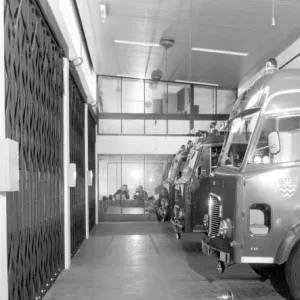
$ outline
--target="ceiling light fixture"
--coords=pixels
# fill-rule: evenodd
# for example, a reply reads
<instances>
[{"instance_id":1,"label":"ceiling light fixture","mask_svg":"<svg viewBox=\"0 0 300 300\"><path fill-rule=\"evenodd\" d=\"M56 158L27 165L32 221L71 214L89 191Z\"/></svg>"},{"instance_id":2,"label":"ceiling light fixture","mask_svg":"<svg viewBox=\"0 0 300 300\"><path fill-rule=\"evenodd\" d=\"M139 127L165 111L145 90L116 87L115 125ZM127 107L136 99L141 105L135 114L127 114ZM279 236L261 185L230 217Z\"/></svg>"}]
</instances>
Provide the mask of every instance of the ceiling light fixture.
<instances>
[{"instance_id":1,"label":"ceiling light fixture","mask_svg":"<svg viewBox=\"0 0 300 300\"><path fill-rule=\"evenodd\" d=\"M107 16L108 12L108 8L107 4L100 4L100 21L103 23L105 23Z\"/></svg>"},{"instance_id":2,"label":"ceiling light fixture","mask_svg":"<svg viewBox=\"0 0 300 300\"><path fill-rule=\"evenodd\" d=\"M183 83L196 84L200 85L215 86L220 86L217 84L210 83L200 82L193 81L181 80L175 80L176 82Z\"/></svg>"},{"instance_id":3,"label":"ceiling light fixture","mask_svg":"<svg viewBox=\"0 0 300 300\"><path fill-rule=\"evenodd\" d=\"M194 51L207 52L212 53L225 54L229 55L244 56L248 56L248 53L238 52L223 50L212 49L206 48L202 48L192 47L193 52Z\"/></svg>"},{"instance_id":4,"label":"ceiling light fixture","mask_svg":"<svg viewBox=\"0 0 300 300\"><path fill-rule=\"evenodd\" d=\"M151 47L160 47L160 44L154 43L138 42L131 41L125 40L114 40L115 43L123 44L134 45L140 46Z\"/></svg>"}]
</instances>

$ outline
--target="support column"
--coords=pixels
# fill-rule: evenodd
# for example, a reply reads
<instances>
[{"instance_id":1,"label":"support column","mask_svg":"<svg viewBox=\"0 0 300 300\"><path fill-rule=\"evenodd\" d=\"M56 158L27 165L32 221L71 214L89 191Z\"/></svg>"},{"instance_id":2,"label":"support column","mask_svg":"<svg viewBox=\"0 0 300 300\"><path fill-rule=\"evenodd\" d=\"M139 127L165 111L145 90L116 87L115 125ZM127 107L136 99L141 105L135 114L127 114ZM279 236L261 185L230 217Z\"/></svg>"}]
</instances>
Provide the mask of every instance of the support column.
<instances>
[{"instance_id":1,"label":"support column","mask_svg":"<svg viewBox=\"0 0 300 300\"><path fill-rule=\"evenodd\" d=\"M87 179L88 172L88 157L89 153L88 136L88 129L89 131L88 124L88 106L86 103L85 106L84 116L85 122L84 127L85 135L85 161L85 207L86 233L86 239L90 238L89 237L89 196L88 191L89 193L88 178Z\"/></svg>"},{"instance_id":2,"label":"support column","mask_svg":"<svg viewBox=\"0 0 300 300\"><path fill-rule=\"evenodd\" d=\"M7 208L7 204L6 193L0 193L0 246L1 244L0 251L0 300L8 300L8 272L7 267L8 263L7 242L7 213L6 215ZM5 117L5 77L4 54L5 49L4 44L4 29L5 31L4 22L4 7L3 2L0 6L0 69L0 89L1 93L0 100L0 139L4 139L6 137L5 122L6 118Z\"/></svg>"},{"instance_id":3,"label":"support column","mask_svg":"<svg viewBox=\"0 0 300 300\"><path fill-rule=\"evenodd\" d=\"M64 172L64 248L65 246L64 253L65 269L69 269L71 265L71 219L70 214L71 216L70 199L70 189L68 183L69 176L68 171L70 160L70 139L69 116L69 62L67 58L64 58L64 87L63 110L63 134L64 138L63 147Z\"/></svg>"},{"instance_id":4,"label":"support column","mask_svg":"<svg viewBox=\"0 0 300 300\"><path fill-rule=\"evenodd\" d=\"M98 190L99 177L98 164L98 158L97 145L97 141L98 123L97 121L95 128L96 139L95 142L95 175L94 173L95 181L95 224L96 226L99 222L99 207Z\"/></svg>"}]
</instances>

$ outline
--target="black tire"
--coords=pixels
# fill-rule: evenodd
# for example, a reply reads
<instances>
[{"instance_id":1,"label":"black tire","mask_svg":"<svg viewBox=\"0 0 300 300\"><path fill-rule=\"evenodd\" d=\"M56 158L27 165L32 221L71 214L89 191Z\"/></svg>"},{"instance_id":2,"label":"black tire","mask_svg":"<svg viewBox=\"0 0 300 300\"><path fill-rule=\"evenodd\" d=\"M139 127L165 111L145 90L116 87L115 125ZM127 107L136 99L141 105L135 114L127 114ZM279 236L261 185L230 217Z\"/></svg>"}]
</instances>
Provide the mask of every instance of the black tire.
<instances>
[{"instance_id":1,"label":"black tire","mask_svg":"<svg viewBox=\"0 0 300 300\"><path fill-rule=\"evenodd\" d=\"M300 300L300 242L299 240L293 248L286 263L285 270L285 276L287 285L289 289L289 291L291 295L291 299L296 300Z\"/></svg>"},{"instance_id":2,"label":"black tire","mask_svg":"<svg viewBox=\"0 0 300 300\"><path fill-rule=\"evenodd\" d=\"M156 215L158 223L161 223L162 217L158 214L160 213L156 212Z\"/></svg>"},{"instance_id":3,"label":"black tire","mask_svg":"<svg viewBox=\"0 0 300 300\"><path fill-rule=\"evenodd\" d=\"M276 273L276 267L274 265L270 264L250 264L250 265L254 272L260 276L264 279L270 279L273 275L275 271Z\"/></svg>"},{"instance_id":4,"label":"black tire","mask_svg":"<svg viewBox=\"0 0 300 300\"><path fill-rule=\"evenodd\" d=\"M291 297L288 285L287 285L285 273L286 264L281 264L283 265L275 265L275 270L270 279L271 284L277 293L281 295L284 299L291 299Z\"/></svg>"},{"instance_id":5,"label":"black tire","mask_svg":"<svg viewBox=\"0 0 300 300\"><path fill-rule=\"evenodd\" d=\"M181 239L181 233L177 232L176 234L176 238L177 240Z\"/></svg>"}]
</instances>

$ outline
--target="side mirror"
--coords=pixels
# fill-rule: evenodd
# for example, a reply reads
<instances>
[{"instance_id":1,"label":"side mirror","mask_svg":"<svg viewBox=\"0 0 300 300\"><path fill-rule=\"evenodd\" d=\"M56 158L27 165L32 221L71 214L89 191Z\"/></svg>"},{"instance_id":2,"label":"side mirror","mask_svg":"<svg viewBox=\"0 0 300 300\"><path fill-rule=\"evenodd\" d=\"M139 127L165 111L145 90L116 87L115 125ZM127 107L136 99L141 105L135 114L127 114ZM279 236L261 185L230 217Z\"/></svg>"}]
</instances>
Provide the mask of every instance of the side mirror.
<instances>
[{"instance_id":1,"label":"side mirror","mask_svg":"<svg viewBox=\"0 0 300 300\"><path fill-rule=\"evenodd\" d=\"M201 177L202 169L200 165L197 170L197 177L200 178Z\"/></svg>"},{"instance_id":2,"label":"side mirror","mask_svg":"<svg viewBox=\"0 0 300 300\"><path fill-rule=\"evenodd\" d=\"M272 155L277 154L279 153L281 149L280 146L280 141L279 134L276 130L275 132L271 132L268 136L268 140L269 148Z\"/></svg>"}]
</instances>

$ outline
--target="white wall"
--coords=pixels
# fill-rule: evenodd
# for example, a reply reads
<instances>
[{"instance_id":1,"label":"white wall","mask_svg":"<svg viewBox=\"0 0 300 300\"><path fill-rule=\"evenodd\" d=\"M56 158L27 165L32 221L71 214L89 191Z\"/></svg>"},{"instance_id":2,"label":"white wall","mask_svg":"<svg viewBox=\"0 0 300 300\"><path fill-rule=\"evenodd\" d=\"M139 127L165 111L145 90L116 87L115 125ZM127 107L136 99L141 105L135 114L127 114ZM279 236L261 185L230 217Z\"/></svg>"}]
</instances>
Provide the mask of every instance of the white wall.
<instances>
[{"instance_id":1,"label":"white wall","mask_svg":"<svg viewBox=\"0 0 300 300\"><path fill-rule=\"evenodd\" d=\"M292 45L287 48L280 54L276 57L277 62L279 68L285 64L291 59L300 53L300 39L296 40ZM252 77L244 83L238 86L238 96L242 93L247 89L259 78L264 75L264 69L262 69ZM283 67L285 68L300 68L300 56L294 60L290 63Z\"/></svg>"},{"instance_id":2,"label":"white wall","mask_svg":"<svg viewBox=\"0 0 300 300\"><path fill-rule=\"evenodd\" d=\"M189 140L195 141L198 137L180 136L173 137L167 136L97 136L96 148L97 154L118 154L122 155L143 154L175 154L182 144L186 145Z\"/></svg>"},{"instance_id":3,"label":"white wall","mask_svg":"<svg viewBox=\"0 0 300 300\"><path fill-rule=\"evenodd\" d=\"M96 75L93 69L89 65L88 61L88 57L85 49L83 40L81 36L79 24L76 15L76 13L73 2L72 0L47 0L49 6L64 38L68 46L69 50L69 55L68 59L72 60L78 57L82 57L83 62L80 66L76 67L79 77L85 92L89 103L95 103L96 99Z\"/></svg>"}]
</instances>

